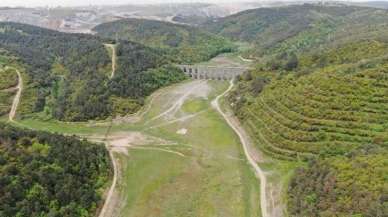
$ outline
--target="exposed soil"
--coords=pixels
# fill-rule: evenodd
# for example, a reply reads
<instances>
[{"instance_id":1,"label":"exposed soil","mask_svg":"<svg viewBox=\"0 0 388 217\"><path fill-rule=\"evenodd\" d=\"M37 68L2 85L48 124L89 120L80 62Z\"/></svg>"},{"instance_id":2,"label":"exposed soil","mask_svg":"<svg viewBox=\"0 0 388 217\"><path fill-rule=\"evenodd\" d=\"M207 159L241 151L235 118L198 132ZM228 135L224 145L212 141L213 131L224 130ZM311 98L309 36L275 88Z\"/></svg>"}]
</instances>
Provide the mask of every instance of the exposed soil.
<instances>
[{"instance_id":1,"label":"exposed soil","mask_svg":"<svg viewBox=\"0 0 388 217\"><path fill-rule=\"evenodd\" d=\"M112 71L110 77L111 78L113 78L115 74L116 69L117 57L116 49L116 45L112 44L105 44L106 47L112 51L112 61L111 59L112 63L111 62L112 66Z\"/></svg>"},{"instance_id":2,"label":"exposed soil","mask_svg":"<svg viewBox=\"0 0 388 217\"><path fill-rule=\"evenodd\" d=\"M11 68L13 69L17 72L18 76L18 84L16 88L17 90L17 92L14 98L11 109L9 115L9 121L13 122L15 117L16 113L20 100L21 94L23 87L23 80L20 71L15 68Z\"/></svg>"}]
</instances>

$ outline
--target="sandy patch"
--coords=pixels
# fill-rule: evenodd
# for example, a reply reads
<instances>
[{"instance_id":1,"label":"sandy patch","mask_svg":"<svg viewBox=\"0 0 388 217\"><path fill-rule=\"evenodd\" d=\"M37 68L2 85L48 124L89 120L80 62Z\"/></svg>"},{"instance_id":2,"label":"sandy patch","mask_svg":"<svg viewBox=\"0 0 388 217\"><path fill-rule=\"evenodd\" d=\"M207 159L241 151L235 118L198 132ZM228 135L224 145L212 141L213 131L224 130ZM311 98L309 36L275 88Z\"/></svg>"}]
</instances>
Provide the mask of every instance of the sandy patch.
<instances>
[{"instance_id":1,"label":"sandy patch","mask_svg":"<svg viewBox=\"0 0 388 217\"><path fill-rule=\"evenodd\" d=\"M148 124L153 121L158 119L163 118L166 120L170 120L175 118L177 113L181 111L182 106L188 99L193 98L203 98L207 99L208 96L212 89L206 81L199 81L197 80L180 86L174 91L174 95L171 98L175 100L173 104L166 108L166 110L160 114L154 117L150 120L145 123Z\"/></svg>"},{"instance_id":2,"label":"sandy patch","mask_svg":"<svg viewBox=\"0 0 388 217\"><path fill-rule=\"evenodd\" d=\"M126 132L114 133L110 135L106 138L104 136L100 135L96 135L87 137L88 141L101 142L105 142L107 143L109 147L124 147L137 146L150 145L171 144L176 144L173 142L169 141L156 137L139 132L135 131L129 131L131 132Z\"/></svg>"},{"instance_id":3,"label":"sandy patch","mask_svg":"<svg viewBox=\"0 0 388 217\"><path fill-rule=\"evenodd\" d=\"M123 147L117 146L118 147L113 146L111 149L111 151L112 151L116 153L123 154L127 156L128 156L128 151L127 147Z\"/></svg>"},{"instance_id":4,"label":"sandy patch","mask_svg":"<svg viewBox=\"0 0 388 217\"><path fill-rule=\"evenodd\" d=\"M179 129L176 133L180 135L186 135L188 131L186 128L181 128L183 129Z\"/></svg>"},{"instance_id":5,"label":"sandy patch","mask_svg":"<svg viewBox=\"0 0 388 217\"><path fill-rule=\"evenodd\" d=\"M208 99L208 97L211 91L212 91L212 87L206 82L201 82L203 83L200 83L198 87L197 86L196 91L192 92L191 96L195 98L197 97L200 98Z\"/></svg>"}]
</instances>

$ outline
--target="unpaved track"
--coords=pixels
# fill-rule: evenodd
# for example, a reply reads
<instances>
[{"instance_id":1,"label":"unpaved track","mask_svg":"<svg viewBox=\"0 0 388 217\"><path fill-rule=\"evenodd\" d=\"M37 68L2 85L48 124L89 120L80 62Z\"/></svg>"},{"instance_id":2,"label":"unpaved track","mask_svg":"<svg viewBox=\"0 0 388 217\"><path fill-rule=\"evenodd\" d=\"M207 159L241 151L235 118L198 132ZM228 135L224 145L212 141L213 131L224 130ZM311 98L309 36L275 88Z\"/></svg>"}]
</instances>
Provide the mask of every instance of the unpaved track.
<instances>
[{"instance_id":1,"label":"unpaved track","mask_svg":"<svg viewBox=\"0 0 388 217\"><path fill-rule=\"evenodd\" d=\"M113 151L111 150L109 150L109 154L113 165L114 174L112 183L105 200L104 203L104 204L99 214L99 217L107 217L110 216L106 214L108 211L108 210L112 210L116 208L110 207L114 204L112 201L113 195L116 188L117 183L117 179L118 167L115 159L113 155ZM111 212L113 211L110 211Z\"/></svg>"},{"instance_id":2,"label":"unpaved track","mask_svg":"<svg viewBox=\"0 0 388 217\"><path fill-rule=\"evenodd\" d=\"M221 109L219 103L219 99L226 95L232 89L234 85L232 80L229 87L225 92L218 96L216 98L213 102L212 100L212 105L223 117L227 122L230 127L234 130L239 137L241 142L243 146L244 152L248 161L253 168L254 168L256 176L260 179L260 201L261 205L262 217L271 217L268 213L267 207L266 192L266 184L267 186L266 178L265 174L255 161L253 158L249 148L249 140L247 135L242 127L237 123L229 116L224 113Z\"/></svg>"},{"instance_id":3,"label":"unpaved track","mask_svg":"<svg viewBox=\"0 0 388 217\"><path fill-rule=\"evenodd\" d=\"M148 123L161 118L167 115L172 112L175 112L181 108L187 98L191 95L204 83L206 83L203 81L199 81L199 82L194 85L194 86L187 90L188 91L179 98L176 101L172 106L162 113L153 118L145 124L149 124Z\"/></svg>"},{"instance_id":4,"label":"unpaved track","mask_svg":"<svg viewBox=\"0 0 388 217\"><path fill-rule=\"evenodd\" d=\"M253 62L253 60L252 59L248 59L244 58L240 55L241 56L238 56L242 61L247 62Z\"/></svg>"},{"instance_id":5,"label":"unpaved track","mask_svg":"<svg viewBox=\"0 0 388 217\"><path fill-rule=\"evenodd\" d=\"M112 61L111 59L112 63L111 62L112 66L112 71L110 77L112 79L114 77L116 69L117 57L116 49L116 45L112 44L105 44L106 47L112 51Z\"/></svg>"},{"instance_id":6,"label":"unpaved track","mask_svg":"<svg viewBox=\"0 0 388 217\"><path fill-rule=\"evenodd\" d=\"M9 120L10 122L14 122L14 118L16 114L17 109L20 101L21 94L23 87L23 80L20 71L15 68L12 67L16 72L17 72L18 76L18 84L16 88L17 90L17 92L13 100L12 106L9 115ZM11 68L11 67L10 67L7 68Z\"/></svg>"}]
</instances>

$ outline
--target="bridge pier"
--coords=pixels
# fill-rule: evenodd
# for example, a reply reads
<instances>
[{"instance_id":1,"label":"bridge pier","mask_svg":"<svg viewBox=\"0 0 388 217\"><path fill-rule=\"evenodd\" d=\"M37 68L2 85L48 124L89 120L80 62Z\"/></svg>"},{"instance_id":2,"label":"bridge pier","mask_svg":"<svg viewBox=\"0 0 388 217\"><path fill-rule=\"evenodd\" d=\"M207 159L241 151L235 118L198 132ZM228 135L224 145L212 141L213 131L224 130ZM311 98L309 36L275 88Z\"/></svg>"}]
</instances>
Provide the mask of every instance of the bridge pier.
<instances>
[{"instance_id":1,"label":"bridge pier","mask_svg":"<svg viewBox=\"0 0 388 217\"><path fill-rule=\"evenodd\" d=\"M198 79L225 80L229 80L249 69L250 68L240 67L219 67L211 66L191 65L177 65L182 71L185 75L193 79Z\"/></svg>"}]
</instances>

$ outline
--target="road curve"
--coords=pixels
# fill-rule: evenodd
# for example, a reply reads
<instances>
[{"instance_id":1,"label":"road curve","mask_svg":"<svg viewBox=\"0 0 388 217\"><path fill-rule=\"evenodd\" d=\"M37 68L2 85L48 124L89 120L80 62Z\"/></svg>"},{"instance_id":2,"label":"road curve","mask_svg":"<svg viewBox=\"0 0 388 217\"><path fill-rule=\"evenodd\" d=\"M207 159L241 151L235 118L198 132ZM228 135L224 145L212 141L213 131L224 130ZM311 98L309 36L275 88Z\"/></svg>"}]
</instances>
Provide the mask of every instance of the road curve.
<instances>
[{"instance_id":1,"label":"road curve","mask_svg":"<svg viewBox=\"0 0 388 217\"><path fill-rule=\"evenodd\" d=\"M10 122L14 122L14 120L16 113L20 100L21 94L23 87L23 82L22 77L20 71L15 68L11 67L6 67L9 68L13 69L17 72L18 76L18 84L16 88L17 90L17 92L13 100L12 106L9 115L9 120Z\"/></svg>"},{"instance_id":2,"label":"road curve","mask_svg":"<svg viewBox=\"0 0 388 217\"><path fill-rule=\"evenodd\" d=\"M256 176L260 179L260 202L262 214L262 217L271 217L268 213L267 207L266 192L266 177L264 173L252 157L249 150L249 145L248 141L247 136L243 128L233 121L231 117L225 114L221 109L219 103L219 99L226 95L233 88L234 84L233 83L233 79L232 81L231 79L229 88L223 93L221 95L217 96L215 100L212 101L212 105L223 117L227 122L230 127L234 130L239 137L240 140L243 146L244 152L247 159L250 165L254 168Z\"/></svg>"}]
</instances>

